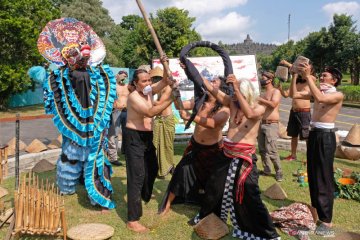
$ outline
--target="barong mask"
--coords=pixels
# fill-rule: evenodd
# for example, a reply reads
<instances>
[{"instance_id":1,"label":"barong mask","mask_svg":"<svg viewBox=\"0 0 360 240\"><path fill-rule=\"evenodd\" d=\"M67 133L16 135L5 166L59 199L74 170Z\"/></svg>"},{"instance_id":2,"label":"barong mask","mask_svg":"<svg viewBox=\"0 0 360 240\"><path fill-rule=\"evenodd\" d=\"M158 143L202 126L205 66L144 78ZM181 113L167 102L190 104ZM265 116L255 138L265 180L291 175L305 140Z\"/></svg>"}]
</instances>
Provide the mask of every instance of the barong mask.
<instances>
[{"instance_id":1,"label":"barong mask","mask_svg":"<svg viewBox=\"0 0 360 240\"><path fill-rule=\"evenodd\" d=\"M91 27L84 23L73 18L61 18L49 22L40 34L37 44L40 54L50 62L54 63L56 66L61 67L68 65L71 67L83 67L87 65L96 66L100 64L104 59L106 55L105 45Z\"/></svg>"}]
</instances>

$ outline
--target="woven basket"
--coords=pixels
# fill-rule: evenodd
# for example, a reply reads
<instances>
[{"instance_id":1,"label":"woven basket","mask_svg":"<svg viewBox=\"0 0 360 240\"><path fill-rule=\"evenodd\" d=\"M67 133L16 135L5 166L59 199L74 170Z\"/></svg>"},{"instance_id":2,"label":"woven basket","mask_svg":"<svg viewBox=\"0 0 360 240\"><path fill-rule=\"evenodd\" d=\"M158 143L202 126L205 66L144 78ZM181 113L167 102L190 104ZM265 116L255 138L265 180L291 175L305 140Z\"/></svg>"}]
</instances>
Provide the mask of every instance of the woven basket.
<instances>
[{"instance_id":1,"label":"woven basket","mask_svg":"<svg viewBox=\"0 0 360 240\"><path fill-rule=\"evenodd\" d=\"M105 224L92 223L88 224L81 224L71 228L67 233L67 235L70 239L77 240L104 240L112 237L114 233L114 228Z\"/></svg>"},{"instance_id":2,"label":"woven basket","mask_svg":"<svg viewBox=\"0 0 360 240\"><path fill-rule=\"evenodd\" d=\"M218 217L215 214L211 213L211 214L202 219L199 223L197 223L194 227L195 232L203 239L219 239L228 234L229 232L228 226Z\"/></svg>"}]
</instances>

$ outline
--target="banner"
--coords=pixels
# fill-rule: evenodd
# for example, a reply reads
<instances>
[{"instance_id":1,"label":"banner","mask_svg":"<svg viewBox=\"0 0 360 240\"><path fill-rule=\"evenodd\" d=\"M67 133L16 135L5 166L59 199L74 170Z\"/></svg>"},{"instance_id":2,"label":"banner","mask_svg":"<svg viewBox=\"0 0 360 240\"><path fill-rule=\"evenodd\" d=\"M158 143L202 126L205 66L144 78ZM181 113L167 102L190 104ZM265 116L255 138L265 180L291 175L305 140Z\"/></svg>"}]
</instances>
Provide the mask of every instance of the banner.
<instances>
[{"instance_id":1,"label":"banner","mask_svg":"<svg viewBox=\"0 0 360 240\"><path fill-rule=\"evenodd\" d=\"M229 56L232 62L234 74L239 80L243 79L247 79L251 81L256 91L260 92L259 84L258 79L258 74L256 64L256 60L255 55L244 55L240 56ZM188 100L192 98L194 94L193 91L193 84L187 77L183 69L181 68L179 59L169 59L169 66L172 73L173 78L179 81L179 84L181 95L182 100ZM224 75L224 69L223 62L221 57L195 57L193 58L188 58L194 65L203 76L208 74L215 75ZM184 132L184 121L180 117L179 112L175 108L173 103L172 105L173 111L176 118L176 134L193 133L195 124L194 122L191 127ZM162 67L162 65L159 59L153 59L153 68L157 66ZM228 129L226 125L224 129Z\"/></svg>"}]
</instances>

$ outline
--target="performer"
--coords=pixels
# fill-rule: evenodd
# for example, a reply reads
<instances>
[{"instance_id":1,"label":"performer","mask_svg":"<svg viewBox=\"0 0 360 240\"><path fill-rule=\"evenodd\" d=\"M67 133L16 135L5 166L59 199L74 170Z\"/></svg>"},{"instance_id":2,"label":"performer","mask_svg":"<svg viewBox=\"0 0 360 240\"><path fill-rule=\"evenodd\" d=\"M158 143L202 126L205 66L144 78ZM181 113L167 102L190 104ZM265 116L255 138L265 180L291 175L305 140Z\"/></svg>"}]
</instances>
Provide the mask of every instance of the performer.
<instances>
[{"instance_id":1,"label":"performer","mask_svg":"<svg viewBox=\"0 0 360 240\"><path fill-rule=\"evenodd\" d=\"M63 18L49 22L41 33L38 42L38 48L41 54L49 61L61 67L57 70L53 71L48 79L44 84L45 109L47 114L54 114L53 120L63 139L61 156L57 162L57 184L62 194L73 194L77 183L83 177L88 195L92 204L98 204L105 209L113 209L115 205L111 198L112 188L110 177L112 170L106 155L107 137L107 131L114 100L116 96L116 82L110 67L100 65L106 54L104 45L101 40L89 26L73 18Z\"/></svg>"},{"instance_id":2,"label":"performer","mask_svg":"<svg viewBox=\"0 0 360 240\"><path fill-rule=\"evenodd\" d=\"M158 170L158 166L155 149L153 142L152 118L161 112L171 104L172 100L168 98L158 105L154 106L152 100L152 94L155 94L168 85L169 80L165 71L163 79L157 83L151 85L151 79L146 70L138 69L134 72L133 82L137 89L129 95L127 106L128 110L125 139L125 153L127 176L127 191L128 217L127 228L136 232L146 232L150 230L138 222L142 214L142 207L141 198L147 203L151 198L153 186ZM167 60L162 56L162 62Z\"/></svg>"},{"instance_id":3,"label":"performer","mask_svg":"<svg viewBox=\"0 0 360 240\"><path fill-rule=\"evenodd\" d=\"M240 84L233 74L228 76L228 82L233 84L235 94L234 98L232 98L208 84L206 86L209 92L213 95L226 106L230 106L230 117L229 128L227 136L224 140L224 146L223 151L219 156L220 160L217 163L216 170L209 180L205 190L206 193L204 197L200 212L193 220L195 224L208 215L213 212L219 216L226 223L229 210L230 212L231 221L234 227L233 236L243 239L280 239L271 220L268 212L261 199L258 183L258 174L256 166L255 144L261 119L265 112L265 107L256 103L257 95L250 81L242 80Z\"/></svg>"},{"instance_id":4,"label":"performer","mask_svg":"<svg viewBox=\"0 0 360 240\"><path fill-rule=\"evenodd\" d=\"M320 75L320 89L317 88L314 78L311 74L311 65L302 63L302 67L299 68L300 74L307 82L310 89L310 93L298 92L295 84L296 78L296 73L291 85L292 94L293 98L298 98L309 99L311 95L314 99L314 106L312 119L310 124L311 126L307 148L307 168L310 194L312 206L316 208L321 223L316 229L315 234L327 237L335 236L332 227L333 205L334 199L334 189L335 185L334 181L333 170L334 154L336 149L335 124L336 117L340 111L344 97L341 92L337 92L336 87L341 83L342 75L340 71L333 67L326 67L324 72Z\"/></svg>"},{"instance_id":5,"label":"performer","mask_svg":"<svg viewBox=\"0 0 360 240\"><path fill-rule=\"evenodd\" d=\"M291 154L284 159L290 161L297 160L297 151L298 139L307 141L309 133L311 114L310 110L311 106L309 99L292 99L292 107L290 111L288 123L287 128L287 135L291 137ZM309 92L310 90L305 79L304 81L299 75L296 80L296 87L298 92ZM282 86L280 83L279 88L282 96L286 98L290 96L290 89L286 90L282 90ZM292 64L291 64L284 60L280 62L281 65L285 65L286 67L291 68Z\"/></svg>"},{"instance_id":6,"label":"performer","mask_svg":"<svg viewBox=\"0 0 360 240\"><path fill-rule=\"evenodd\" d=\"M283 176L281 167L280 158L277 149L277 144L279 124L279 107L281 99L281 95L280 91L273 86L274 74L270 72L263 72L262 75L261 86L265 88L265 93L258 99L260 103L266 106L266 111L263 117L262 122L259 129L258 140L259 151L264 169L261 173L267 176L271 175L271 169L270 162L272 162L274 166L275 172L275 179L279 182L283 180Z\"/></svg>"},{"instance_id":7,"label":"performer","mask_svg":"<svg viewBox=\"0 0 360 240\"><path fill-rule=\"evenodd\" d=\"M159 169L157 176L160 178L164 179L167 174L174 172L174 158L173 160L174 152L175 124L175 120L172 109L171 104L155 117L154 122L154 135L153 142L156 149L156 153L158 161ZM153 102L155 106L159 104L170 97L172 93L171 87L167 86L157 95L157 100ZM150 71L150 76L153 83L160 81L163 77L163 70L158 66L151 70Z\"/></svg>"},{"instance_id":8,"label":"performer","mask_svg":"<svg viewBox=\"0 0 360 240\"><path fill-rule=\"evenodd\" d=\"M200 204L209 176L213 173L218 154L222 149L222 130L229 117L229 109L216 100L212 95L207 95L205 102L198 112L194 119L195 124L195 129L181 160L176 167L161 205L158 212L163 215L169 212L172 202L177 203L184 203ZM190 114L186 110L193 109L195 104L194 99L183 102L184 110L179 111L181 116L184 120L190 120ZM215 77L208 83L216 89L220 88L224 91L221 85L225 85L219 77ZM209 81L204 78L204 82Z\"/></svg>"},{"instance_id":9,"label":"performer","mask_svg":"<svg viewBox=\"0 0 360 240\"><path fill-rule=\"evenodd\" d=\"M126 102L129 91L127 87L124 82L128 76L126 71L119 71L116 77L116 86L117 98L114 103L113 112L112 110L111 120L108 137L109 139L108 143L110 163L115 166L120 166L122 165L118 159L118 140L119 128L123 129L123 127L126 123ZM123 130L122 133L123 135Z\"/></svg>"}]
</instances>

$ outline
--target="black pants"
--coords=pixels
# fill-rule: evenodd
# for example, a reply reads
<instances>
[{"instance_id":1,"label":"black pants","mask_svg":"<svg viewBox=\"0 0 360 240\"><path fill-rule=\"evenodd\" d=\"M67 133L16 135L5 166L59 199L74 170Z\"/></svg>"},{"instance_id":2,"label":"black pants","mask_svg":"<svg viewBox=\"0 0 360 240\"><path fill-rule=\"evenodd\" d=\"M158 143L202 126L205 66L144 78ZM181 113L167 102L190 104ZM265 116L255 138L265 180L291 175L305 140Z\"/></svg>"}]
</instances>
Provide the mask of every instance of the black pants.
<instances>
[{"instance_id":1,"label":"black pants","mask_svg":"<svg viewBox=\"0 0 360 240\"><path fill-rule=\"evenodd\" d=\"M244 195L242 204L236 201L236 193L237 189L234 185L233 192L233 198L236 220L239 227L242 231L253 234L257 237L268 238L270 239L279 237L276 231L275 227L267 210L261 199L261 195L258 183L258 171L256 165L256 155L253 155L253 167L250 173L247 177L244 186ZM220 217L222 199L229 167L232 159L227 157L222 152L221 156L221 160L215 173L211 177L207 184L205 197L204 197L200 212L200 218L202 218L213 212ZM243 159L240 159L234 183L236 185Z\"/></svg>"},{"instance_id":2,"label":"black pants","mask_svg":"<svg viewBox=\"0 0 360 240\"><path fill-rule=\"evenodd\" d=\"M156 156L155 148L153 144L153 132L147 131L139 131L127 128L126 129L125 153L126 159L127 180L128 208L128 221L138 221L142 215L142 204L141 199L147 202L150 200L155 180L158 170L158 164Z\"/></svg>"},{"instance_id":3,"label":"black pants","mask_svg":"<svg viewBox=\"0 0 360 240\"><path fill-rule=\"evenodd\" d=\"M333 171L334 154L336 149L336 141L335 132L323 132L319 131L310 131L307 147L307 167L309 187L312 206L316 208L320 220L329 224L332 220L332 217L335 187Z\"/></svg>"}]
</instances>

